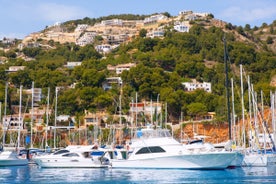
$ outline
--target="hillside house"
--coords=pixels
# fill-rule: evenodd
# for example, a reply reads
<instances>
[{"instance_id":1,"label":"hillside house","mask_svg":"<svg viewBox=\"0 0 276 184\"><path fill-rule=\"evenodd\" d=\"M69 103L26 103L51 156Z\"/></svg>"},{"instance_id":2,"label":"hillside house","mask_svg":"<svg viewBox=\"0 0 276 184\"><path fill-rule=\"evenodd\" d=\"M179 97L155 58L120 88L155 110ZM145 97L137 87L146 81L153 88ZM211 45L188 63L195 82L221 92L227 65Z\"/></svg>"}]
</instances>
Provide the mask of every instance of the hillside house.
<instances>
[{"instance_id":1,"label":"hillside house","mask_svg":"<svg viewBox=\"0 0 276 184\"><path fill-rule=\"evenodd\" d=\"M75 30L75 32L81 32L85 31L88 27L88 25L86 24L78 24Z\"/></svg>"},{"instance_id":2,"label":"hillside house","mask_svg":"<svg viewBox=\"0 0 276 184\"><path fill-rule=\"evenodd\" d=\"M110 90L112 87L112 85L122 85L123 82L122 81L121 77L109 77L111 78L106 78L106 81L102 83L104 84L102 86L105 91L108 90Z\"/></svg>"},{"instance_id":3,"label":"hillside house","mask_svg":"<svg viewBox=\"0 0 276 184\"><path fill-rule=\"evenodd\" d=\"M129 71L130 69L131 68L136 66L136 64L134 63L128 63L126 64L120 64L115 66L109 65L107 66L107 70L111 71L115 71L117 73L115 74L120 74L124 71L126 70Z\"/></svg>"},{"instance_id":4,"label":"hillside house","mask_svg":"<svg viewBox=\"0 0 276 184\"><path fill-rule=\"evenodd\" d=\"M179 32L189 32L189 28L190 28L189 22L185 21L183 22L176 22L174 26L174 30L178 31Z\"/></svg>"},{"instance_id":5,"label":"hillside house","mask_svg":"<svg viewBox=\"0 0 276 184\"><path fill-rule=\"evenodd\" d=\"M85 32L83 35L76 40L76 45L83 46L88 45L86 44L90 44L94 42L94 39L97 34L98 33L92 32Z\"/></svg>"},{"instance_id":6,"label":"hillside house","mask_svg":"<svg viewBox=\"0 0 276 184\"><path fill-rule=\"evenodd\" d=\"M160 114L162 111L162 103L158 102L159 103L155 102L143 101L145 102L136 102L138 103L133 102L128 105L130 106L129 113L132 114L136 114L144 113L146 116L151 117L156 113L156 114Z\"/></svg>"},{"instance_id":7,"label":"hillside house","mask_svg":"<svg viewBox=\"0 0 276 184\"><path fill-rule=\"evenodd\" d=\"M3 116L2 120L3 124L2 123L3 128L5 131L10 130L14 130L23 129L23 117L19 118L19 115L17 114L13 114L15 115L9 115Z\"/></svg>"},{"instance_id":8,"label":"hillside house","mask_svg":"<svg viewBox=\"0 0 276 184\"><path fill-rule=\"evenodd\" d=\"M82 62L66 62L68 63L64 66L68 68L68 69L72 69L76 67L77 66L81 66Z\"/></svg>"},{"instance_id":9,"label":"hillside house","mask_svg":"<svg viewBox=\"0 0 276 184\"><path fill-rule=\"evenodd\" d=\"M153 15L144 19L144 24L145 26L148 25L154 24L158 22L163 20L167 20L168 18L168 17L162 14L156 14L158 15Z\"/></svg>"},{"instance_id":10,"label":"hillside house","mask_svg":"<svg viewBox=\"0 0 276 184\"><path fill-rule=\"evenodd\" d=\"M97 45L95 48L97 52L105 54L106 53L107 53L111 52L112 48L112 46L108 44L103 44L101 45Z\"/></svg>"},{"instance_id":11,"label":"hillside house","mask_svg":"<svg viewBox=\"0 0 276 184\"><path fill-rule=\"evenodd\" d=\"M38 105L37 103L41 101L42 95L42 89L40 88L34 88L33 91L33 97L34 105L35 105L39 106ZM27 89L22 91L24 92L24 93L31 96L32 94L32 89Z\"/></svg>"},{"instance_id":12,"label":"hillside house","mask_svg":"<svg viewBox=\"0 0 276 184\"><path fill-rule=\"evenodd\" d=\"M90 113L92 112L85 111L84 121L84 125L85 127L89 127L90 125L97 126L105 126L100 123L107 120L107 114L103 111L99 111L95 113Z\"/></svg>"},{"instance_id":13,"label":"hillside house","mask_svg":"<svg viewBox=\"0 0 276 184\"><path fill-rule=\"evenodd\" d=\"M25 68L25 66L10 66L8 70L5 70L10 73L12 72L16 72L20 70L24 70Z\"/></svg>"},{"instance_id":14,"label":"hillside house","mask_svg":"<svg viewBox=\"0 0 276 184\"><path fill-rule=\"evenodd\" d=\"M211 83L207 82L203 82L203 83L198 82L195 80L191 81L193 82L183 82L182 84L184 87L185 91L193 91L197 89L202 89L207 92L211 93Z\"/></svg>"},{"instance_id":15,"label":"hillside house","mask_svg":"<svg viewBox=\"0 0 276 184\"><path fill-rule=\"evenodd\" d=\"M123 25L123 21L120 19L112 19L110 20L105 20L101 21L101 25L104 26L122 26Z\"/></svg>"},{"instance_id":16,"label":"hillside house","mask_svg":"<svg viewBox=\"0 0 276 184\"><path fill-rule=\"evenodd\" d=\"M151 38L160 37L164 37L164 33L165 34L164 30L154 30L150 32L148 32L146 36Z\"/></svg>"}]
</instances>

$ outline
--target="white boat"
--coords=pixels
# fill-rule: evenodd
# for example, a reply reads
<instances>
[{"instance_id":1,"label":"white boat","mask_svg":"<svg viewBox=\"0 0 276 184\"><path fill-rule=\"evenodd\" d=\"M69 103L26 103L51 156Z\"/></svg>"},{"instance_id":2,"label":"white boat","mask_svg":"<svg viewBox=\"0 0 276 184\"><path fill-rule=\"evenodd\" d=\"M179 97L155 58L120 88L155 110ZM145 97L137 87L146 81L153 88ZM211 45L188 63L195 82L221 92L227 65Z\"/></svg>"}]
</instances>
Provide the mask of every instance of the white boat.
<instances>
[{"instance_id":1,"label":"white boat","mask_svg":"<svg viewBox=\"0 0 276 184\"><path fill-rule=\"evenodd\" d=\"M276 165L276 154L272 153L264 153L252 152L248 152L250 153L246 153L243 162L243 166L258 167L265 167L271 165Z\"/></svg>"},{"instance_id":2,"label":"white boat","mask_svg":"<svg viewBox=\"0 0 276 184\"><path fill-rule=\"evenodd\" d=\"M40 155L33 158L36 164L42 168L108 168L110 165L108 163L104 163L99 159L93 159L91 155L92 150L81 146L77 146L73 147L67 147L66 149L62 149L50 154Z\"/></svg>"},{"instance_id":3,"label":"white boat","mask_svg":"<svg viewBox=\"0 0 276 184\"><path fill-rule=\"evenodd\" d=\"M200 149L195 149L188 146L180 143L173 138L168 130L162 129L153 129L149 127L140 130L136 132L137 138L131 141L131 143L129 146L129 154L126 159L112 159L111 162L113 168L152 168L185 169L223 169L227 168L236 157L238 153L222 150L215 150L217 149L206 151L208 150L203 151Z\"/></svg>"},{"instance_id":4,"label":"white boat","mask_svg":"<svg viewBox=\"0 0 276 184\"><path fill-rule=\"evenodd\" d=\"M28 160L24 158L20 158L16 152L15 151L11 151L5 150L6 151L1 151L0 154L0 166L19 166L28 165Z\"/></svg>"},{"instance_id":5,"label":"white boat","mask_svg":"<svg viewBox=\"0 0 276 184\"><path fill-rule=\"evenodd\" d=\"M11 148L4 146L5 142L4 136L3 139L3 145L0 145L0 166L17 166L28 165L28 159L19 157L18 153L20 146L20 132L22 128L23 123L22 122L23 118L21 116L21 112L22 86L20 86L20 92L19 117L19 123L17 139L17 146L16 148L14 147ZM3 130L3 135L5 135L5 128L7 128L3 126L2 128ZM7 83L6 85L6 91L7 91ZM4 93L8 94L7 93L7 92ZM6 97L5 98L6 100Z\"/></svg>"},{"instance_id":6,"label":"white boat","mask_svg":"<svg viewBox=\"0 0 276 184\"><path fill-rule=\"evenodd\" d=\"M216 149L221 149L230 150L237 153L237 155L235 159L234 159L230 165L230 167L241 167L243 165L243 161L245 156L244 151L244 149L236 146L237 145L232 143L234 142L230 141L226 141L228 142L217 143L219 144L213 144Z\"/></svg>"}]
</instances>

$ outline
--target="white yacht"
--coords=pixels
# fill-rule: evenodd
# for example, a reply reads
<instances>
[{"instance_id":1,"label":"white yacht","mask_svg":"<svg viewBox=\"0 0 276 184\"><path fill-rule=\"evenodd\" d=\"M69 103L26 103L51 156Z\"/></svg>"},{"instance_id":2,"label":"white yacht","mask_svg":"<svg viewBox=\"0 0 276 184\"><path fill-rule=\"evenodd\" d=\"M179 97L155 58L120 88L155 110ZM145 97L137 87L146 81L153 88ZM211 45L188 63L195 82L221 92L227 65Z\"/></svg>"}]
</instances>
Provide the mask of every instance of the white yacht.
<instances>
[{"instance_id":1,"label":"white yacht","mask_svg":"<svg viewBox=\"0 0 276 184\"><path fill-rule=\"evenodd\" d=\"M212 149L203 151L180 143L173 138L168 130L162 129L153 129L148 126L147 128L139 130L136 133L137 138L133 139L130 143L128 148L129 152L126 159L111 159L112 167L115 168L156 168L189 169L224 169L228 167L237 156L237 153L229 151Z\"/></svg>"},{"instance_id":2,"label":"white yacht","mask_svg":"<svg viewBox=\"0 0 276 184\"><path fill-rule=\"evenodd\" d=\"M0 152L0 166L19 166L28 165L28 159L24 158L20 158L17 153L17 152L10 150L3 150L1 151Z\"/></svg>"},{"instance_id":3,"label":"white yacht","mask_svg":"<svg viewBox=\"0 0 276 184\"><path fill-rule=\"evenodd\" d=\"M86 149L89 147L75 146L73 147L67 147L66 149L62 149L50 154L40 155L33 158L37 165L43 168L106 168L110 167L109 163L104 163L99 159L93 159L91 155L92 149Z\"/></svg>"}]
</instances>

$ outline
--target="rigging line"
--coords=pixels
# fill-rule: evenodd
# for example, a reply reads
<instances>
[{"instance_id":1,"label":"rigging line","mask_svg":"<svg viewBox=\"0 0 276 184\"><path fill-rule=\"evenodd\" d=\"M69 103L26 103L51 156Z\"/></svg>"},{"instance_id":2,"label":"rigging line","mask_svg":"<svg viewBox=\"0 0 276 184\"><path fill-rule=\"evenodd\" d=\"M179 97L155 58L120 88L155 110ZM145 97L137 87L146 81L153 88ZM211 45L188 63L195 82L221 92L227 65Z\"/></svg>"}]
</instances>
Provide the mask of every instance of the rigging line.
<instances>
[{"instance_id":1,"label":"rigging line","mask_svg":"<svg viewBox=\"0 0 276 184\"><path fill-rule=\"evenodd\" d=\"M265 131L269 134L268 135L273 147L273 151L275 151L275 143L271 135L266 121L262 113L261 112L260 108L259 108L258 104L256 104L255 94L254 96L253 93L254 92L253 89L251 91L253 103L256 107L257 111L257 115L260 119L261 120L264 131Z\"/></svg>"}]
</instances>

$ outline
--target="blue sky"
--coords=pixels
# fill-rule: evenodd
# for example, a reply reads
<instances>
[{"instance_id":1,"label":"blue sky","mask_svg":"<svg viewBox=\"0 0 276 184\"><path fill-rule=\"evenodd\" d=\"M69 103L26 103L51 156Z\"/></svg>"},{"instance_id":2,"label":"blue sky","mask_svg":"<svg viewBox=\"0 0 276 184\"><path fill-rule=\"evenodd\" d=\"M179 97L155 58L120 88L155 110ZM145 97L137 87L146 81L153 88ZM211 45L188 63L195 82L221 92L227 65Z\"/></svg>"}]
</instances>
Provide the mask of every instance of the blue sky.
<instances>
[{"instance_id":1,"label":"blue sky","mask_svg":"<svg viewBox=\"0 0 276 184\"><path fill-rule=\"evenodd\" d=\"M217 18L231 23L235 25L241 25L250 24L252 27L257 26L261 26L264 22L269 24L276 20L276 0L0 0L0 40L4 37L10 37L23 38L33 32L42 31L47 25L52 25L57 22L63 22L69 20L81 19L85 17L96 18L113 14L121 14L125 13L138 14L149 14L165 12L168 12L175 17L179 11L187 10L191 10L195 12L210 12Z\"/></svg>"}]
</instances>

